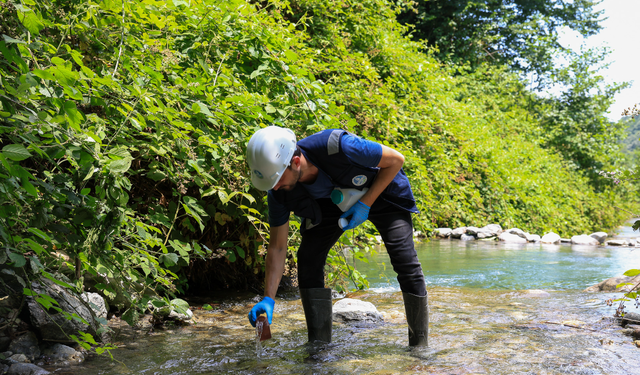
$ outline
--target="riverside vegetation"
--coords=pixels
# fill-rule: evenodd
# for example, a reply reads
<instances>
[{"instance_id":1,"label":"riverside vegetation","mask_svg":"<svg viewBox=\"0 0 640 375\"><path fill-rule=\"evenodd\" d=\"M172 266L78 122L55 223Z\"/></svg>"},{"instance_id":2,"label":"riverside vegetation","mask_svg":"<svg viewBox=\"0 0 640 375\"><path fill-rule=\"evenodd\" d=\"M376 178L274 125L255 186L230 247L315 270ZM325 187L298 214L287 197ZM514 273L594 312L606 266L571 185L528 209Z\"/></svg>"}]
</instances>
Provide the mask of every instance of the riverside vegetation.
<instances>
[{"instance_id":1,"label":"riverside vegetation","mask_svg":"<svg viewBox=\"0 0 640 375\"><path fill-rule=\"evenodd\" d=\"M424 12L414 4L381 0L212 1L0 0L0 258L3 295L19 294L37 301L52 314L60 309L56 300L34 290L32 283L43 277L74 292L94 291L106 296L112 310L134 325L150 304L160 309L187 292L226 288L260 290L264 268L264 244L268 242L265 195L251 187L244 157L248 137L257 129L274 123L293 129L300 138L326 128L343 128L394 148L405 154L405 164L421 213L415 216L415 229L430 235L435 228L498 223L504 227L564 235L612 229L628 216L615 205L633 210L636 190L633 184L602 178L599 172L625 166L619 144L624 128L604 116L613 95L625 85L604 86L594 67L604 55L596 50L572 55L569 65L556 69L537 62L536 75L565 84L567 88L559 97L538 96L514 61L479 58L484 49L463 52L468 57L448 60L442 49L411 38L411 29L397 21L398 12ZM327 272L328 284L345 290L347 276L354 279L358 288L367 287L366 279L341 261L341 250L331 250ZM361 260L373 247L373 226L365 225L340 240L344 246L358 245L354 255ZM592 2L579 2L589 23L573 21L585 36L598 30ZM293 230L286 273L295 280L295 252L298 236ZM496 42L496 36L474 35L470 43ZM19 314L2 325L15 333ZM530 10L526 24L547 17ZM553 55L553 43L535 47ZM535 51L522 51L520 57L535 57ZM73 337L88 347L92 339ZM555 1L538 1L544 9ZM21 303L3 309L20 310ZM493 17L484 13L479 22Z\"/></svg>"}]
</instances>

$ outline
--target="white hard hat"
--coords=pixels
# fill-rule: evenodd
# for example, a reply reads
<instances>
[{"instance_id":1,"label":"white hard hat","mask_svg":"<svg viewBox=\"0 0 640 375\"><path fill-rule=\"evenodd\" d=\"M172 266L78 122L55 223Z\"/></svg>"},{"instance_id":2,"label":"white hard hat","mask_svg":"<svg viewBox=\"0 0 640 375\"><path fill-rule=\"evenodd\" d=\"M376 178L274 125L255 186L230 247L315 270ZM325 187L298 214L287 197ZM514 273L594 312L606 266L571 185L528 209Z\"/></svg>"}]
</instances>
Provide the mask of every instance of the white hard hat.
<instances>
[{"instance_id":1,"label":"white hard hat","mask_svg":"<svg viewBox=\"0 0 640 375\"><path fill-rule=\"evenodd\" d=\"M274 126L270 126L256 131L249 141L247 148L247 160L251 173L251 179L254 186L258 189L264 191L272 189L279 181L286 168L290 165L290 161L296 148L296 138L294 133L289 129Z\"/></svg>"}]
</instances>

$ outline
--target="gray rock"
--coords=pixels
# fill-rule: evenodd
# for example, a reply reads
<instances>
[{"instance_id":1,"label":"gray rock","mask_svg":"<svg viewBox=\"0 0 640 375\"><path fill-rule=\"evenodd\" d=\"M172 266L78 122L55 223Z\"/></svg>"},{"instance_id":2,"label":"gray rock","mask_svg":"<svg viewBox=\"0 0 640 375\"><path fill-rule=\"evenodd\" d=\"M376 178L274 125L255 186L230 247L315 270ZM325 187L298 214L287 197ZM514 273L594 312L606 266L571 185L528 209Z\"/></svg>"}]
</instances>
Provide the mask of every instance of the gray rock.
<instances>
[{"instance_id":1,"label":"gray rock","mask_svg":"<svg viewBox=\"0 0 640 375\"><path fill-rule=\"evenodd\" d=\"M97 293L86 292L81 294L82 299L89 304L89 306L94 312L97 317L107 319L108 309L105 300L102 296Z\"/></svg>"},{"instance_id":2,"label":"gray rock","mask_svg":"<svg viewBox=\"0 0 640 375\"><path fill-rule=\"evenodd\" d=\"M634 277L626 276L613 277L603 281L595 285L589 287L584 290L586 292L629 292L634 286L640 282L640 274ZM617 286L623 283L628 283L633 285L624 285L619 288Z\"/></svg>"},{"instance_id":3,"label":"gray rock","mask_svg":"<svg viewBox=\"0 0 640 375\"><path fill-rule=\"evenodd\" d=\"M340 300L333 305L333 320L337 322L345 323L358 326L359 325L375 324L383 321L383 317L372 303L355 299L345 298Z\"/></svg>"},{"instance_id":4,"label":"gray rock","mask_svg":"<svg viewBox=\"0 0 640 375\"><path fill-rule=\"evenodd\" d=\"M23 354L31 361L33 361L40 356L41 352L39 346L38 339L34 333L30 331L25 334L14 339L9 346L8 350L14 354Z\"/></svg>"},{"instance_id":5,"label":"gray rock","mask_svg":"<svg viewBox=\"0 0 640 375\"><path fill-rule=\"evenodd\" d=\"M560 240L560 236L557 234L553 232L549 232L542 237L540 241L541 243L554 244L559 242Z\"/></svg>"},{"instance_id":6,"label":"gray rock","mask_svg":"<svg viewBox=\"0 0 640 375\"><path fill-rule=\"evenodd\" d=\"M480 231L481 231L481 229L477 227L466 227L466 229L465 234L469 235L474 236Z\"/></svg>"},{"instance_id":7,"label":"gray rock","mask_svg":"<svg viewBox=\"0 0 640 375\"><path fill-rule=\"evenodd\" d=\"M473 235L465 234L463 234L460 238L460 240L467 241L471 241L476 239Z\"/></svg>"},{"instance_id":8,"label":"gray rock","mask_svg":"<svg viewBox=\"0 0 640 375\"><path fill-rule=\"evenodd\" d=\"M47 294L57 301L62 310L71 314L75 313L81 318L85 320L88 324L86 324L75 319L69 320L61 313L52 314L47 312L44 308L31 297L26 298L30 314L32 326L38 331L43 340L61 342L74 342L68 337L71 335L77 335L81 331L91 334L98 341L106 341L108 338L104 335L97 333L100 325L95 314L80 297L75 293L58 285L47 279L41 279L40 282L34 281L31 286L32 290L37 293Z\"/></svg>"},{"instance_id":9,"label":"gray rock","mask_svg":"<svg viewBox=\"0 0 640 375\"><path fill-rule=\"evenodd\" d=\"M526 233L526 237L525 239L529 242L540 242L541 238L540 236L536 234L532 234Z\"/></svg>"},{"instance_id":10,"label":"gray rock","mask_svg":"<svg viewBox=\"0 0 640 375\"><path fill-rule=\"evenodd\" d=\"M571 239L569 239L561 238L560 241L560 243L571 243Z\"/></svg>"},{"instance_id":11,"label":"gray rock","mask_svg":"<svg viewBox=\"0 0 640 375\"><path fill-rule=\"evenodd\" d=\"M185 314L180 313L174 310L172 310L168 316L168 319L183 321L185 321L189 320L193 318L193 312L189 309L187 309Z\"/></svg>"},{"instance_id":12,"label":"gray rock","mask_svg":"<svg viewBox=\"0 0 640 375\"><path fill-rule=\"evenodd\" d=\"M9 368L9 366L5 364L1 363L0 364L0 374L4 374L8 372Z\"/></svg>"},{"instance_id":13,"label":"gray rock","mask_svg":"<svg viewBox=\"0 0 640 375\"><path fill-rule=\"evenodd\" d=\"M495 237L495 235L488 232L478 232L476 236L478 240L479 239L484 239L488 238Z\"/></svg>"},{"instance_id":14,"label":"gray rock","mask_svg":"<svg viewBox=\"0 0 640 375\"><path fill-rule=\"evenodd\" d=\"M498 240L503 241L509 243L527 243L527 241L525 238L521 237L518 235L510 233L506 231L502 233L498 236Z\"/></svg>"},{"instance_id":15,"label":"gray rock","mask_svg":"<svg viewBox=\"0 0 640 375\"><path fill-rule=\"evenodd\" d=\"M512 228L510 229L504 231L504 232L516 235L524 239L526 239L526 233L522 230L518 228Z\"/></svg>"},{"instance_id":16,"label":"gray rock","mask_svg":"<svg viewBox=\"0 0 640 375\"><path fill-rule=\"evenodd\" d=\"M452 231L452 229L450 228L436 228L434 232L435 232L435 236L438 238L448 238L450 235Z\"/></svg>"},{"instance_id":17,"label":"gray rock","mask_svg":"<svg viewBox=\"0 0 640 375\"><path fill-rule=\"evenodd\" d=\"M43 356L47 357L48 361L50 361L54 364L60 365L77 364L82 363L85 359L83 354L68 346L58 343L57 343L43 350Z\"/></svg>"},{"instance_id":18,"label":"gray rock","mask_svg":"<svg viewBox=\"0 0 640 375\"><path fill-rule=\"evenodd\" d=\"M607 235L607 233L605 232L594 232L596 233L592 233L590 236L596 239L601 244L605 242Z\"/></svg>"},{"instance_id":19,"label":"gray rock","mask_svg":"<svg viewBox=\"0 0 640 375\"><path fill-rule=\"evenodd\" d=\"M28 359L27 356L23 354L14 354L8 358L12 361L13 361L17 363L30 363L29 357Z\"/></svg>"},{"instance_id":20,"label":"gray rock","mask_svg":"<svg viewBox=\"0 0 640 375\"><path fill-rule=\"evenodd\" d=\"M600 243L597 239L588 235L584 234L583 235L579 235L571 237L571 242L572 244L581 245L599 245Z\"/></svg>"},{"instance_id":21,"label":"gray rock","mask_svg":"<svg viewBox=\"0 0 640 375\"><path fill-rule=\"evenodd\" d=\"M49 374L51 373L37 366L32 364L22 363L18 363L16 364L12 364L6 374L7 375L40 375Z\"/></svg>"},{"instance_id":22,"label":"gray rock","mask_svg":"<svg viewBox=\"0 0 640 375\"><path fill-rule=\"evenodd\" d=\"M630 244L625 240L613 240L605 242L605 245L610 246L627 246Z\"/></svg>"},{"instance_id":23,"label":"gray rock","mask_svg":"<svg viewBox=\"0 0 640 375\"><path fill-rule=\"evenodd\" d=\"M502 233L503 232L502 227L498 224L490 224L480 229L480 232L484 233L488 233L492 235L488 236L484 238L489 237L496 236Z\"/></svg>"},{"instance_id":24,"label":"gray rock","mask_svg":"<svg viewBox=\"0 0 640 375\"><path fill-rule=\"evenodd\" d=\"M460 227L452 230L451 234L450 232L450 237L453 238L459 239L462 235L466 233L466 227Z\"/></svg>"}]
</instances>

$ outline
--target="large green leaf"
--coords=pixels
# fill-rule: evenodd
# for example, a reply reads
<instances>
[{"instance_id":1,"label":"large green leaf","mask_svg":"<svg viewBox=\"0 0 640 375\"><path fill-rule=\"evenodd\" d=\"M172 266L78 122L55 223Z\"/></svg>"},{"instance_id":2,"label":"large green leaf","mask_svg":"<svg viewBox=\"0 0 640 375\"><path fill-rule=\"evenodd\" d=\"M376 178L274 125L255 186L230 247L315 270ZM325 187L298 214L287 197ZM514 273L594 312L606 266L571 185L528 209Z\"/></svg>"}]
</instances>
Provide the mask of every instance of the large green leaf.
<instances>
[{"instance_id":1,"label":"large green leaf","mask_svg":"<svg viewBox=\"0 0 640 375\"><path fill-rule=\"evenodd\" d=\"M23 145L19 144L11 144L3 147L2 152L4 156L12 160L17 161L21 161L26 159L30 157L31 155L27 149Z\"/></svg>"}]
</instances>

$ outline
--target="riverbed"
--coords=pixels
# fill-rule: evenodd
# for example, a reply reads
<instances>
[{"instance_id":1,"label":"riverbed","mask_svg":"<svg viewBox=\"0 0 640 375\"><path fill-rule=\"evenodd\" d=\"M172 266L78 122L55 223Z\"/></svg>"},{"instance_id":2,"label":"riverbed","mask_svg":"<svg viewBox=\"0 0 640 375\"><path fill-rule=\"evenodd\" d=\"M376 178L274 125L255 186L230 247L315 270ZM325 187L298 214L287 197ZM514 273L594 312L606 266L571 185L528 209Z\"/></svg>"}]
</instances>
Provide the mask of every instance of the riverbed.
<instances>
[{"instance_id":1,"label":"riverbed","mask_svg":"<svg viewBox=\"0 0 640 375\"><path fill-rule=\"evenodd\" d=\"M367 263L353 262L359 271L368 275L372 287L368 291L354 293L349 296L372 302L384 316L384 323L376 326L355 327L334 323L332 344L308 346L303 312L295 290L282 292L277 298L271 330L272 338L256 346L254 329L248 323L246 315L259 296L239 293L218 294L190 299L196 323L184 326L151 327L147 322L141 329L132 329L116 319L112 321L116 349L111 351L113 358L93 356L81 365L57 370L57 374L412 374L634 374L640 373L640 350L611 318L617 305L609 306L607 300L621 296L616 293L584 293L584 288L640 265L640 249L616 247L579 247L567 245L509 245L485 241L434 240L418 244L418 250L429 292L430 321L429 348L415 349L407 346L407 329L401 295L383 248ZM629 228L622 228L619 237L636 236ZM213 310L199 309L206 304L214 306ZM629 303L629 311L638 311Z\"/></svg>"}]
</instances>

